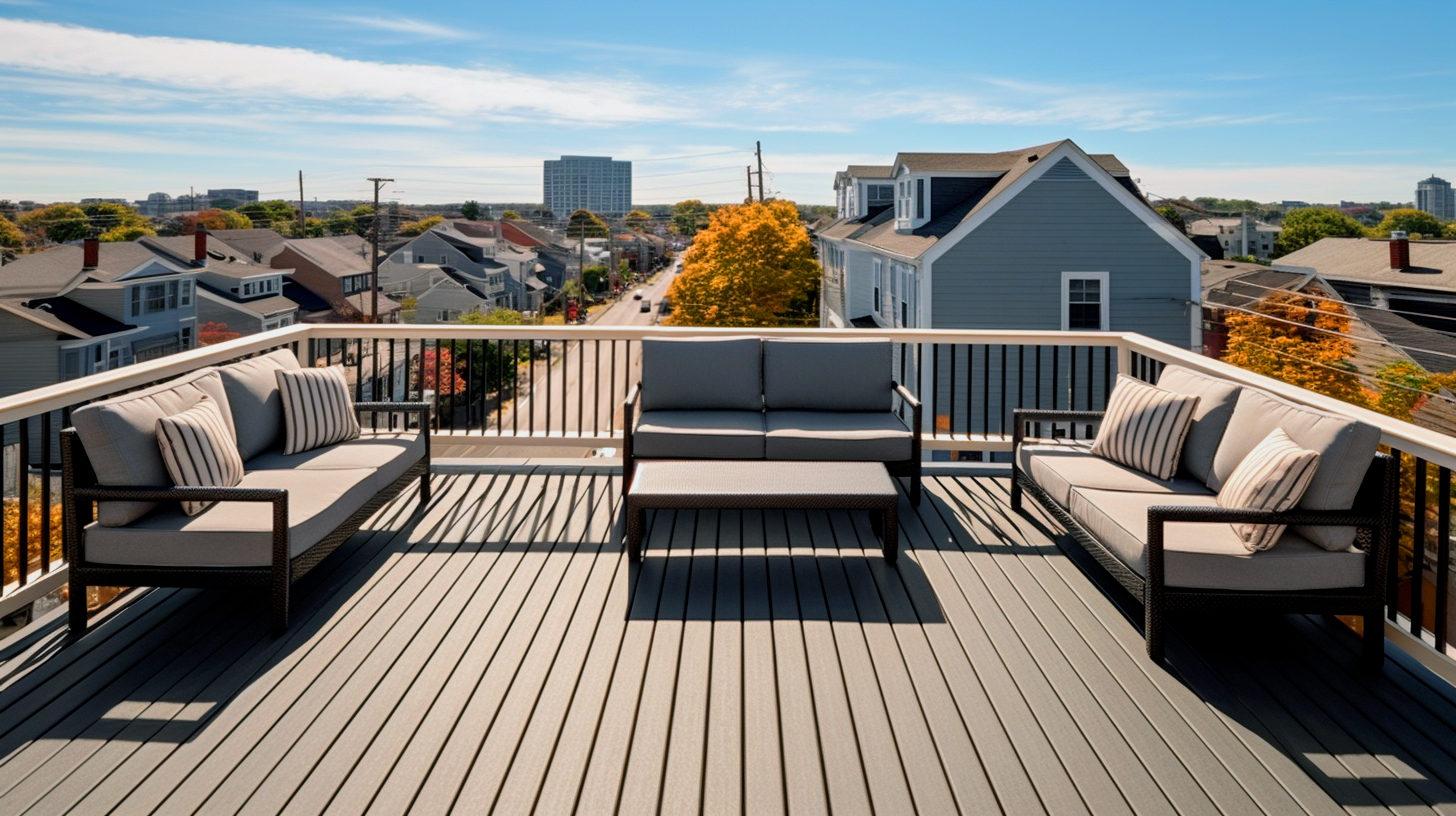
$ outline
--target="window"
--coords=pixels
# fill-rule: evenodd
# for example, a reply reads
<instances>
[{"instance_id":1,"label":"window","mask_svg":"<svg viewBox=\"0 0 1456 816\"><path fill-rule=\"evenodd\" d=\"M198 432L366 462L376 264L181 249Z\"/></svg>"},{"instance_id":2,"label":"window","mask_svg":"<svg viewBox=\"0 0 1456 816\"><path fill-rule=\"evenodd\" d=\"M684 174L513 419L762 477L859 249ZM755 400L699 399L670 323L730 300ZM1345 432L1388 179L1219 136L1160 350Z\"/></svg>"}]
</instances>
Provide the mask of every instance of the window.
<instances>
[{"instance_id":1,"label":"window","mask_svg":"<svg viewBox=\"0 0 1456 816\"><path fill-rule=\"evenodd\" d=\"M422 254L418 254L415 259L415 263L422 264L427 263L426 257Z\"/></svg>"},{"instance_id":2,"label":"window","mask_svg":"<svg viewBox=\"0 0 1456 816\"><path fill-rule=\"evenodd\" d=\"M243 287L243 296L247 297L255 294L256 290L256 283L252 282L246 282Z\"/></svg>"},{"instance_id":3,"label":"window","mask_svg":"<svg viewBox=\"0 0 1456 816\"><path fill-rule=\"evenodd\" d=\"M1109 313L1108 272L1064 272L1062 286L1062 329L1100 331L1109 329Z\"/></svg>"},{"instance_id":4,"label":"window","mask_svg":"<svg viewBox=\"0 0 1456 816\"><path fill-rule=\"evenodd\" d=\"M141 291L142 287L138 286L133 286L130 291L131 308L130 313L133 317L141 315Z\"/></svg>"},{"instance_id":5,"label":"window","mask_svg":"<svg viewBox=\"0 0 1456 816\"><path fill-rule=\"evenodd\" d=\"M193 348L193 327L190 325L184 325L180 327L181 344L184 351Z\"/></svg>"},{"instance_id":6,"label":"window","mask_svg":"<svg viewBox=\"0 0 1456 816\"><path fill-rule=\"evenodd\" d=\"M915 179L916 191L916 218L921 219L925 218L925 179Z\"/></svg>"},{"instance_id":7,"label":"window","mask_svg":"<svg viewBox=\"0 0 1456 816\"><path fill-rule=\"evenodd\" d=\"M440 257L440 265L448 265L448 257L443 254Z\"/></svg>"},{"instance_id":8,"label":"window","mask_svg":"<svg viewBox=\"0 0 1456 816\"><path fill-rule=\"evenodd\" d=\"M179 282L174 281L167 283L167 309L176 309L178 305L179 289Z\"/></svg>"},{"instance_id":9,"label":"window","mask_svg":"<svg viewBox=\"0 0 1456 816\"><path fill-rule=\"evenodd\" d=\"M141 314L150 314L166 310L168 301L168 286L164 283L156 283L154 284L147 284L139 288L143 290L141 294Z\"/></svg>"},{"instance_id":10,"label":"window","mask_svg":"<svg viewBox=\"0 0 1456 816\"><path fill-rule=\"evenodd\" d=\"M186 307L192 305L192 293L193 283L191 280L181 281L180 288L180 305Z\"/></svg>"},{"instance_id":11,"label":"window","mask_svg":"<svg viewBox=\"0 0 1456 816\"><path fill-rule=\"evenodd\" d=\"M894 186L889 184L872 184L866 186L866 207L887 206L892 203L894 196Z\"/></svg>"}]
</instances>

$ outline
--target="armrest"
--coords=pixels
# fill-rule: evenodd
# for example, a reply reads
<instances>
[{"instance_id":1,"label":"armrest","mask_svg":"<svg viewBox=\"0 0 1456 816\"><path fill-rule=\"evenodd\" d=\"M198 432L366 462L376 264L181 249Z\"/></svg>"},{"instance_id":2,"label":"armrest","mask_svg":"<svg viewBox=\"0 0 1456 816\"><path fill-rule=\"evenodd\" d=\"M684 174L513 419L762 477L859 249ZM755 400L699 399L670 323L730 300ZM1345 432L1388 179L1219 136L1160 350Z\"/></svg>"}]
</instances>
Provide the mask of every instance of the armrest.
<instances>
[{"instance_id":1,"label":"armrest","mask_svg":"<svg viewBox=\"0 0 1456 816\"><path fill-rule=\"evenodd\" d=\"M915 394L909 390L906 386L897 382L892 382L893 389L903 400L914 408L920 408L922 404Z\"/></svg>"},{"instance_id":2,"label":"armrest","mask_svg":"<svg viewBox=\"0 0 1456 816\"><path fill-rule=\"evenodd\" d=\"M218 501L278 503L287 499L288 490L280 488L223 487L131 486L123 487L94 486L75 488L74 495L78 500L101 501Z\"/></svg>"},{"instance_id":3,"label":"armrest","mask_svg":"<svg viewBox=\"0 0 1456 816\"><path fill-rule=\"evenodd\" d=\"M417 420L420 432L428 438L430 431L430 415L431 407L429 403L423 402L370 401L354 403L354 410L359 413L401 413L417 415Z\"/></svg>"},{"instance_id":4,"label":"armrest","mask_svg":"<svg viewBox=\"0 0 1456 816\"><path fill-rule=\"evenodd\" d=\"M1105 411L1086 411L1016 408L1013 412L1013 450L1026 438L1025 427L1028 422L1070 422L1081 421L1092 422L1099 421L1105 416Z\"/></svg>"},{"instance_id":5,"label":"armrest","mask_svg":"<svg viewBox=\"0 0 1456 816\"><path fill-rule=\"evenodd\" d=\"M624 408L629 411L635 411L635 407L640 395L642 387L641 381L637 381L629 391L624 401Z\"/></svg>"}]
</instances>

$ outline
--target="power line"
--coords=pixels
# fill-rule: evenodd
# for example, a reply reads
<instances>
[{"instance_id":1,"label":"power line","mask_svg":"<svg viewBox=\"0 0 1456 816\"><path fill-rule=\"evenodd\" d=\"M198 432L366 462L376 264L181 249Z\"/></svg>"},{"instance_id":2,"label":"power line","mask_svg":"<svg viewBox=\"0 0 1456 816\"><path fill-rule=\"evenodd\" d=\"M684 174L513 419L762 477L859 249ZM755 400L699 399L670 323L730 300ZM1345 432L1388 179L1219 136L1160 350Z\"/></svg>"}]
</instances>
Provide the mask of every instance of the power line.
<instances>
[{"instance_id":1,"label":"power line","mask_svg":"<svg viewBox=\"0 0 1456 816\"><path fill-rule=\"evenodd\" d=\"M1218 308L1241 312L1275 322L1291 325L1308 330L1336 336L1355 342L1371 343L1385 346L1402 351L1415 351L1427 354L1456 359L1456 354L1397 344L1383 339L1365 338L1345 333L1322 328L1305 323L1284 319L1246 308L1225 305ZM1322 314L1338 317L1344 317L1331 312L1323 312Z\"/></svg>"},{"instance_id":2,"label":"power line","mask_svg":"<svg viewBox=\"0 0 1456 816\"><path fill-rule=\"evenodd\" d=\"M1287 292L1311 299L1330 302L1350 307L1376 309L1394 314L1407 315L1429 319L1456 322L1456 317L1378 307L1352 303L1346 300L1308 293L1303 291L1295 292L1291 290L1257 284L1235 278L1227 283L1267 290L1273 292ZM1428 330L1456 337L1456 332L1448 332L1444 330L1428 328ZM1223 308L1215 303L1214 308Z\"/></svg>"}]
</instances>

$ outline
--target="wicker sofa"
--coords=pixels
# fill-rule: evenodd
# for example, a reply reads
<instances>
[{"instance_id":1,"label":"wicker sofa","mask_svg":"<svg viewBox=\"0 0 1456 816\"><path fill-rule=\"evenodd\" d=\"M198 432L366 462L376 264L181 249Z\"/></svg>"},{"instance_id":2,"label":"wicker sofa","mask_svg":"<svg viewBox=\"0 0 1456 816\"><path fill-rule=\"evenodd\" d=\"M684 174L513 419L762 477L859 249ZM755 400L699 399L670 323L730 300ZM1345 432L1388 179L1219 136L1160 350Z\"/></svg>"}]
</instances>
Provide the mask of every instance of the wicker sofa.
<instances>
[{"instance_id":1,"label":"wicker sofa","mask_svg":"<svg viewBox=\"0 0 1456 816\"><path fill-rule=\"evenodd\" d=\"M204 368L173 381L85 406L72 413L72 427L61 432L71 634L81 636L87 629L87 586L225 587L266 587L271 595L271 625L276 634L287 628L290 586L346 540L385 503L418 478L421 504L429 500L429 412L425 403L355 403L358 412L405 413L404 430L370 431L367 423L360 438L292 455L281 453L284 419L275 371L300 367L293 353L285 349L223 366ZM233 487L173 487L156 441L156 419L188 409L206 396L218 401L235 437L246 468L241 483ZM196 516L184 515L178 501L219 501Z\"/></svg>"},{"instance_id":2,"label":"wicker sofa","mask_svg":"<svg viewBox=\"0 0 1456 816\"><path fill-rule=\"evenodd\" d=\"M1022 410L1015 412L1012 505L1020 510L1023 491L1037 499L1144 608L1146 649L1155 662L1164 658L1164 614L1179 611L1247 611L1357 615L1364 618L1364 659L1375 667L1383 660L1383 608L1396 513L1396 466L1392 457L1377 452L1380 431L1371 425L1286 401L1269 393L1177 366L1168 366L1156 384L1162 389L1201 397L1180 456L1179 474L1166 482L1092 454L1089 449L1101 412ZM1275 428L1282 428L1302 448L1320 451L1321 458L1311 485L1295 508L1284 513L1218 507L1215 494L1246 454ZM1285 522L1289 525L1273 549L1250 553L1234 531L1231 523Z\"/></svg>"},{"instance_id":3,"label":"wicker sofa","mask_svg":"<svg viewBox=\"0 0 1456 816\"><path fill-rule=\"evenodd\" d=\"M653 339L642 341L642 379L629 393L624 410L624 472L629 484L635 460L642 458L884 462L891 475L908 477L911 502L920 503L921 451L919 435L921 404L911 391L892 380L892 348L889 340L826 340L733 338ZM895 409L897 395L913 416L908 427Z\"/></svg>"}]
</instances>

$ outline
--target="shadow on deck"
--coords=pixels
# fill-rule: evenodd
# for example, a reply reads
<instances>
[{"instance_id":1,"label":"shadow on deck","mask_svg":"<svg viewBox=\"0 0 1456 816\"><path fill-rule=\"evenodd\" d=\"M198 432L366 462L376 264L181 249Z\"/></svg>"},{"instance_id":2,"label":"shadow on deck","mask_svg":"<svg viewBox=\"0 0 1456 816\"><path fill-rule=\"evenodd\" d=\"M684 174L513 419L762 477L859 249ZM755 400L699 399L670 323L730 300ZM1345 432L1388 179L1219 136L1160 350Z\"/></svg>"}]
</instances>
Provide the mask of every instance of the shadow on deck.
<instances>
[{"instance_id":1,"label":"shadow on deck","mask_svg":"<svg viewBox=\"0 0 1456 816\"><path fill-rule=\"evenodd\" d=\"M1181 619L1173 626L1168 669L1147 662L1136 623L1141 611L1043 516L1011 513L1005 476L967 473L928 478L926 502L901 511L903 554L898 569L886 568L865 515L833 512L659 512L651 517L646 562L628 566L620 548L619 479L602 466L475 465L441 468L427 509L402 496L295 588L293 626L282 639L267 636L263 598L221 591L159 590L131 595L79 642L66 645L60 613L45 617L0 646L0 812L437 812L686 812L1335 813L1349 809L1456 810L1456 699L1448 686L1400 655L1377 677L1357 670L1356 638L1333 621L1310 617Z\"/></svg>"}]
</instances>

